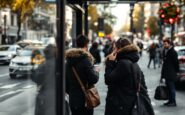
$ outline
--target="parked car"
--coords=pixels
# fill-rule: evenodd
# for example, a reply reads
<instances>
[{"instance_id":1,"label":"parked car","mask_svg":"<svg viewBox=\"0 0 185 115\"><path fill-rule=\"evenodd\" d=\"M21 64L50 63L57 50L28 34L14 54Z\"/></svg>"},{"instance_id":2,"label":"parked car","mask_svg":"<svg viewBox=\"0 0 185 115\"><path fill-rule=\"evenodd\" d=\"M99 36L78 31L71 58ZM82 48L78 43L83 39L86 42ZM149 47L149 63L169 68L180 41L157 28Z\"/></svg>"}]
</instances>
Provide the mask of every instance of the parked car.
<instances>
[{"instance_id":1,"label":"parked car","mask_svg":"<svg viewBox=\"0 0 185 115\"><path fill-rule=\"evenodd\" d=\"M11 60L9 67L9 72L10 78L14 79L18 76L16 75L28 76L32 74L32 70L35 69L37 69L40 64L44 63L45 60L43 51L44 49L44 47L43 47L28 46L24 48L24 50L19 53L16 57Z\"/></svg>"},{"instance_id":2,"label":"parked car","mask_svg":"<svg viewBox=\"0 0 185 115\"><path fill-rule=\"evenodd\" d=\"M44 44L40 41L35 40L31 40L27 39L28 40L23 40L16 43L18 45L23 48L27 47L25 46L31 46L29 45L36 46L40 46Z\"/></svg>"},{"instance_id":3,"label":"parked car","mask_svg":"<svg viewBox=\"0 0 185 115\"><path fill-rule=\"evenodd\" d=\"M184 84L185 82L185 46L176 46L175 49L177 51L179 63L179 68L180 70L177 76L176 85Z\"/></svg>"},{"instance_id":4,"label":"parked car","mask_svg":"<svg viewBox=\"0 0 185 115\"><path fill-rule=\"evenodd\" d=\"M11 59L15 57L17 54L18 50L21 50L21 47L17 45L0 45L0 63L7 64L9 63Z\"/></svg>"}]
</instances>

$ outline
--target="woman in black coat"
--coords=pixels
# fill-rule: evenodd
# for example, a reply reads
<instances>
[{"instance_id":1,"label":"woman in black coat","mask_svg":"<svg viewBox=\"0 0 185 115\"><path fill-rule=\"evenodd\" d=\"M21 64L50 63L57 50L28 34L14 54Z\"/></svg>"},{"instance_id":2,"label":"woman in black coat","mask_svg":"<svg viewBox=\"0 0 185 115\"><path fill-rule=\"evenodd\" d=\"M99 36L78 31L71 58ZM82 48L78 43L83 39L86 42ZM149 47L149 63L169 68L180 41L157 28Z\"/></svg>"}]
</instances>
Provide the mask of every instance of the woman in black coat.
<instances>
[{"instance_id":1,"label":"woman in black coat","mask_svg":"<svg viewBox=\"0 0 185 115\"><path fill-rule=\"evenodd\" d=\"M48 45L44 50L45 58L46 59L44 63L39 66L38 69L32 71L31 79L37 84L38 88L38 93L36 97L35 115L55 115L56 109L56 99L55 101L56 96L55 93L56 95L55 89L56 91L55 84L55 74L56 56L56 46L52 45Z\"/></svg>"},{"instance_id":2,"label":"woman in black coat","mask_svg":"<svg viewBox=\"0 0 185 115\"><path fill-rule=\"evenodd\" d=\"M105 115L130 115L133 107L136 100L136 84L134 75L137 75L137 78L141 77L141 84L143 87L142 86L141 93L146 96L145 97L149 98L147 93L147 89L145 83L144 76L137 63L139 59L138 48L134 45L127 39L123 38L120 38L115 44L116 47L112 53L108 57L106 63L105 78L105 82L108 87L108 90L106 100L106 104Z\"/></svg>"}]
</instances>

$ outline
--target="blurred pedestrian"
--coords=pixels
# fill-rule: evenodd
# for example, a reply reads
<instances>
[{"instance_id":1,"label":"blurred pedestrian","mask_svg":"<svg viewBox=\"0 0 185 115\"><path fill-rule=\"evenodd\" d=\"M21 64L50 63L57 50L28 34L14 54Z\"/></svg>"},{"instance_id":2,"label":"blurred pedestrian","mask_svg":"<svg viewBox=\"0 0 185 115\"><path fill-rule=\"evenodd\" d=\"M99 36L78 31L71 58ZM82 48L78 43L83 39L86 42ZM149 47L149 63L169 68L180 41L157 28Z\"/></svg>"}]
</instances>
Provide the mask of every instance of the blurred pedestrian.
<instances>
[{"instance_id":1,"label":"blurred pedestrian","mask_svg":"<svg viewBox=\"0 0 185 115\"><path fill-rule=\"evenodd\" d=\"M137 45L140 49L139 52L140 56L142 56L143 46L143 44L140 40L139 42L138 40Z\"/></svg>"},{"instance_id":2,"label":"blurred pedestrian","mask_svg":"<svg viewBox=\"0 0 185 115\"><path fill-rule=\"evenodd\" d=\"M98 48L98 43L96 42L94 42L91 47L89 51L90 51L91 55L94 57L95 61L94 65L95 64L97 64L101 63L101 61L100 50Z\"/></svg>"},{"instance_id":3,"label":"blurred pedestrian","mask_svg":"<svg viewBox=\"0 0 185 115\"><path fill-rule=\"evenodd\" d=\"M164 48L163 55L163 61L161 77L161 82L164 77L167 86L169 90L169 99L167 103L164 103L165 106L176 106L176 95L175 82L177 74L178 71L179 73L179 64L178 60L177 53L174 49L172 45L171 46L171 41L168 39L167 39L163 41Z\"/></svg>"},{"instance_id":4,"label":"blurred pedestrian","mask_svg":"<svg viewBox=\"0 0 185 115\"><path fill-rule=\"evenodd\" d=\"M35 115L55 115L56 113L56 106L55 99L56 95L55 89L56 91L55 84L55 73L56 55L56 47L53 45L49 45L44 49L45 59L46 59L44 63L39 66L38 69L32 71L31 79L37 84L38 89L38 93L36 97Z\"/></svg>"},{"instance_id":5,"label":"blurred pedestrian","mask_svg":"<svg viewBox=\"0 0 185 115\"><path fill-rule=\"evenodd\" d=\"M139 65L137 63L139 59L138 48L138 47L131 43L128 39L124 38L120 38L115 44L116 48L115 49L108 57L106 61L105 78L105 82L108 87L107 97L106 98L106 102L105 115L131 115L131 111L134 106L136 99L137 85L134 83L139 82L135 80L141 78L141 83L142 87L140 92L147 98L149 99L149 97L147 93L147 89L143 73L140 69ZM133 77L137 74L137 78Z\"/></svg>"},{"instance_id":6,"label":"blurred pedestrian","mask_svg":"<svg viewBox=\"0 0 185 115\"><path fill-rule=\"evenodd\" d=\"M98 74L95 70L93 66L93 57L88 51L88 45L89 41L87 37L83 35L79 35L76 40L77 46L77 48L70 49L66 51L66 85L66 91L69 95L69 102L72 113L72 115L93 115L93 109L90 109L86 108L85 103L85 96L83 91L72 70L72 67L74 67L79 75L80 78L83 84L85 84L89 87L93 86L94 84L98 82L99 76L98 78Z\"/></svg>"},{"instance_id":7,"label":"blurred pedestrian","mask_svg":"<svg viewBox=\"0 0 185 115\"><path fill-rule=\"evenodd\" d=\"M153 62L154 70L156 67L155 68L156 59L155 61L156 55L156 45L153 43L152 43L149 48L148 53L149 51L149 59L148 66L146 67L150 68L150 64L152 60Z\"/></svg>"},{"instance_id":8,"label":"blurred pedestrian","mask_svg":"<svg viewBox=\"0 0 185 115\"><path fill-rule=\"evenodd\" d=\"M156 62L158 65L158 67L161 67L162 61L162 54L163 48L159 45L161 44L156 44Z\"/></svg>"},{"instance_id":9,"label":"blurred pedestrian","mask_svg":"<svg viewBox=\"0 0 185 115\"><path fill-rule=\"evenodd\" d=\"M108 40L105 45L103 49L104 55L104 57L107 57L113 50L114 46L114 42L110 40Z\"/></svg>"}]
</instances>

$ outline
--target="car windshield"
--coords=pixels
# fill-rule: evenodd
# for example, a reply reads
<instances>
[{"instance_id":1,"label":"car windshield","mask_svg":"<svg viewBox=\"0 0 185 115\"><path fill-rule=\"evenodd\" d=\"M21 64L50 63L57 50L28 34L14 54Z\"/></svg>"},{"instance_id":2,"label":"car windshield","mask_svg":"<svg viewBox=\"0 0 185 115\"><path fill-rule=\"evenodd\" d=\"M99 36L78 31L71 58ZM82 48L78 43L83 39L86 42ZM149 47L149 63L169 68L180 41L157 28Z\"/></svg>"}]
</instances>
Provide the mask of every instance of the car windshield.
<instances>
[{"instance_id":1,"label":"car windshield","mask_svg":"<svg viewBox=\"0 0 185 115\"><path fill-rule=\"evenodd\" d=\"M4 47L0 47L0 51L14 51L14 47L6 46L2 46Z\"/></svg>"},{"instance_id":2,"label":"car windshield","mask_svg":"<svg viewBox=\"0 0 185 115\"><path fill-rule=\"evenodd\" d=\"M185 49L183 50L179 50L178 53L179 56L185 56Z\"/></svg>"},{"instance_id":3,"label":"car windshield","mask_svg":"<svg viewBox=\"0 0 185 115\"><path fill-rule=\"evenodd\" d=\"M20 55L18 56L31 56L32 54L32 50L24 50L18 54Z\"/></svg>"}]
</instances>

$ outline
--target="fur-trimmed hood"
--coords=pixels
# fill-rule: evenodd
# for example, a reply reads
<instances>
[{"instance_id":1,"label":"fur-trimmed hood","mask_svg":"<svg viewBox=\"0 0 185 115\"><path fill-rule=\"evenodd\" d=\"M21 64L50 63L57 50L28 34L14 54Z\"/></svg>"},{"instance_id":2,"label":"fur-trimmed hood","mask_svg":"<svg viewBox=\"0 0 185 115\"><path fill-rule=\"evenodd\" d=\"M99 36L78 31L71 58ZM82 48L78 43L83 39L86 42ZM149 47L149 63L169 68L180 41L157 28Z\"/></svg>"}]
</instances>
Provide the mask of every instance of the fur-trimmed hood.
<instances>
[{"instance_id":1,"label":"fur-trimmed hood","mask_svg":"<svg viewBox=\"0 0 185 115\"><path fill-rule=\"evenodd\" d=\"M127 46L126 46L122 48L117 51L117 58L116 56L117 60L126 59L128 59L132 61L133 62L137 62L139 59L139 53L138 55L139 49L136 45L132 44Z\"/></svg>"},{"instance_id":2,"label":"fur-trimmed hood","mask_svg":"<svg viewBox=\"0 0 185 115\"><path fill-rule=\"evenodd\" d=\"M93 64L94 63L94 59L92 55L88 52L80 48L71 48L73 49L68 49L65 54L65 57L67 61L73 64L78 62L78 61L83 59L86 58Z\"/></svg>"},{"instance_id":3,"label":"fur-trimmed hood","mask_svg":"<svg viewBox=\"0 0 185 115\"><path fill-rule=\"evenodd\" d=\"M122 52L127 53L134 52L138 52L139 50L139 49L136 45L132 44L127 46L126 46L118 50L117 53L121 53Z\"/></svg>"}]
</instances>

